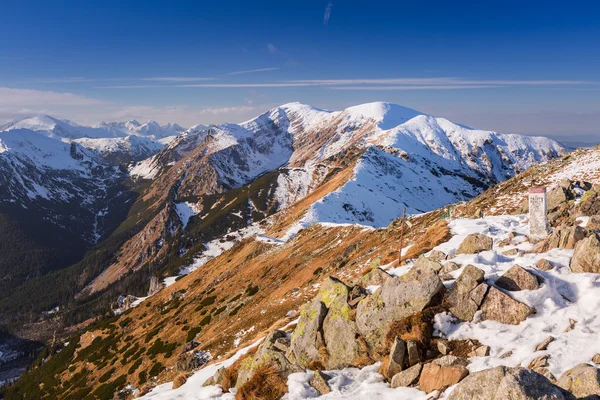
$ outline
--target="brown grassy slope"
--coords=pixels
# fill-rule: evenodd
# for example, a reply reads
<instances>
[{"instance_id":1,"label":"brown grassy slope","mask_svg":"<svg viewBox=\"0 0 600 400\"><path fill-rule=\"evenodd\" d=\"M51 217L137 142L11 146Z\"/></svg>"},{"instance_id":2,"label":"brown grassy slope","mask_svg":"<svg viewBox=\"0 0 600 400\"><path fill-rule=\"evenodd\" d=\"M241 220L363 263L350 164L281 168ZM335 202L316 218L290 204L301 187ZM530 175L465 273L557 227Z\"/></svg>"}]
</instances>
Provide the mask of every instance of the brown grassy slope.
<instances>
[{"instance_id":1,"label":"brown grassy slope","mask_svg":"<svg viewBox=\"0 0 600 400\"><path fill-rule=\"evenodd\" d=\"M63 383L68 381L86 365L89 371L88 384L94 387L100 386L99 378L115 367L109 382L125 373L128 383L140 387L140 371L147 375L159 363L169 368L174 366L178 356L192 329L199 330L196 340L201 342L200 349L209 350L214 358L234 350L233 341L240 336L242 343L254 340L291 310L296 310L315 295L321 282L329 275L348 281L358 278L367 266L379 259L381 263L397 263L400 230L397 222L384 229L373 230L354 226L326 228L317 225L303 230L287 243L279 245L268 244L251 239L242 242L193 273L118 318L104 329L89 333L83 343L90 344L89 335L110 337L115 341L114 350L89 353L62 373ZM413 219L413 228L407 231L404 243L424 252L437 244L436 240L446 240L449 230L444 222L439 222L439 212L432 212ZM157 382L173 379L178 373L168 369L159 373ZM73 393L69 389L64 389L64 399ZM178 293L184 296L180 299L176 298Z\"/></svg>"}]
</instances>

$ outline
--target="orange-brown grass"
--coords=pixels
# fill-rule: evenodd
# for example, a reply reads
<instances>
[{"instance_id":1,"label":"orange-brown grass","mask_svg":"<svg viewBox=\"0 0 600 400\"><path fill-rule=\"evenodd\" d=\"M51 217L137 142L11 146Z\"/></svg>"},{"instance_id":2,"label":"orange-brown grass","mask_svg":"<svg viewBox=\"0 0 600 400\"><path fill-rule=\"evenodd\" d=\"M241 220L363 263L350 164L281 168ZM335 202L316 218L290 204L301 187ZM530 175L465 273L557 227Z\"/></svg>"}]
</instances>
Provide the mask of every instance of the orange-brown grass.
<instances>
[{"instance_id":1,"label":"orange-brown grass","mask_svg":"<svg viewBox=\"0 0 600 400\"><path fill-rule=\"evenodd\" d=\"M253 356L256 352L259 346L254 346L256 347L251 348L248 352L243 355L230 366L223 371L223 377L221 383L223 391L228 392L231 388L235 387L237 381L239 369L244 361L249 357Z\"/></svg>"},{"instance_id":2,"label":"orange-brown grass","mask_svg":"<svg viewBox=\"0 0 600 400\"><path fill-rule=\"evenodd\" d=\"M402 260L417 258L418 256L431 250L435 247L449 240L452 236L450 229L446 220L439 220L438 222L428 228L424 234L408 249Z\"/></svg>"},{"instance_id":3,"label":"orange-brown grass","mask_svg":"<svg viewBox=\"0 0 600 400\"><path fill-rule=\"evenodd\" d=\"M264 364L262 365L258 366L250 380L240 387L236 394L236 400L277 400L284 396L287 392L287 385L286 381L278 372L277 368L269 364Z\"/></svg>"},{"instance_id":4,"label":"orange-brown grass","mask_svg":"<svg viewBox=\"0 0 600 400\"><path fill-rule=\"evenodd\" d=\"M187 373L184 373L177 375L173 381L173 385L172 388L175 389L179 388L180 387L186 383L188 378L188 374Z\"/></svg>"}]
</instances>

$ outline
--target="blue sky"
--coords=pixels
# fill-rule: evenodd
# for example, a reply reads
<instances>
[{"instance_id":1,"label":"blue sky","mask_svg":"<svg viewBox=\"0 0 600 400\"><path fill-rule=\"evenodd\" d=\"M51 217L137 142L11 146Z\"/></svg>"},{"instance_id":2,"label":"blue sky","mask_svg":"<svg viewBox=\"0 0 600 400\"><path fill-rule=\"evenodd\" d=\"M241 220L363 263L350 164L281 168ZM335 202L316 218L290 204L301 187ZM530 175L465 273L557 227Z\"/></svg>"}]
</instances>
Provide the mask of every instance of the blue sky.
<instances>
[{"instance_id":1,"label":"blue sky","mask_svg":"<svg viewBox=\"0 0 600 400\"><path fill-rule=\"evenodd\" d=\"M390 101L477 127L502 131L563 137L592 138L600 132L600 25L597 21L599 6L583 2L475 2L310 1L296 2L276 1L189 1L3 1L0 29L0 121L42 111L83 123L134 118L176 122L187 126L198 123L240 122L281 103L300 101L332 110L370 101Z\"/></svg>"}]
</instances>

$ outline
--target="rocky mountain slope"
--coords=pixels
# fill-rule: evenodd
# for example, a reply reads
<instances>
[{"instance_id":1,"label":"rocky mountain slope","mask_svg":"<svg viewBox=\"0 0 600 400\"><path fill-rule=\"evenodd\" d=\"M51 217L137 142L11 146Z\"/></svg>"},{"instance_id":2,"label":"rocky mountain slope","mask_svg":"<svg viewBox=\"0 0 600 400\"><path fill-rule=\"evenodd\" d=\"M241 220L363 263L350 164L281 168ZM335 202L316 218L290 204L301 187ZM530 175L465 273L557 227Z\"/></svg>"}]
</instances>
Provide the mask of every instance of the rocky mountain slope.
<instances>
[{"instance_id":1,"label":"rocky mountain slope","mask_svg":"<svg viewBox=\"0 0 600 400\"><path fill-rule=\"evenodd\" d=\"M142 137L142 133L118 136L125 129L136 131L139 123L109 124L77 131L75 124L51 119L10 125L1 135L4 160L29 159L30 167L10 174L13 201L5 201L16 210L29 199L37 204L27 210L45 210L43 193L49 195L48 204L68 208L85 208L92 216L81 219L94 228L92 240L88 240L83 224L75 230L89 251L54 263L67 267L50 276L25 280L8 298L0 310L6 315L30 315L30 323L52 332L78 323L88 325L122 294L114 312L128 315L130 306L140 304L148 291L161 298L165 284L177 287L190 280L178 276L211 269L210 280L194 286L201 302L219 281L228 286L218 287L218 294L244 287L243 301L232 300L239 309L256 310L257 319L224 320L213 328L230 332L232 339L214 346L215 354L231 349L236 332L250 328L253 320L257 329L265 329L284 308L292 309L314 295L317 283L332 270L348 271L349 276L357 276L376 250L382 262L388 263L397 257L398 236L396 219L406 206L409 214L421 213L476 196L482 190L521 171L536 162L549 160L566 152L556 141L479 131L388 103L374 103L331 112L292 102L244 123L194 127L178 136L156 154L125 171L120 157L110 158ZM443 224L431 226L440 213L415 218L413 226L420 226L406 257L414 257L446 238L449 230ZM211 321L205 311L183 325L186 329L170 332L178 341ZM273 289L268 298L282 307L269 311L270 318L258 313L267 306L262 300L252 305L257 290L267 287ZM23 137L36 138L22 146L27 156L19 157L16 143ZM61 224L53 217L51 239L60 238ZM37 155L45 140L53 152ZM61 310L39 316L40 306L50 311L58 306ZM55 249L68 248L68 235ZM24 213L35 222L45 217ZM54 281L55 290L39 290ZM35 306L24 304L22 299L35 299ZM174 354L164 354L164 362L171 362ZM82 372L91 383L94 379L87 370ZM54 180L34 181L35 175ZM116 150L102 153L103 149L114 145ZM350 255L358 258L349 269ZM235 267L243 271L235 280ZM176 310L166 307L164 316ZM27 198L28 189L38 191Z\"/></svg>"},{"instance_id":2,"label":"rocky mountain slope","mask_svg":"<svg viewBox=\"0 0 600 400\"><path fill-rule=\"evenodd\" d=\"M186 276L110 320L103 321L51 350L49 359L56 362L40 365L4 394L11 399L26 394L63 398L82 397L109 398L117 390L125 397L144 393L148 399L195 398L278 398L301 399L317 397L331 391L325 398L426 398L472 399L482 390L485 398L508 398L515 393L526 399L571 399L600 394L597 370L600 350L592 341L599 328L595 322L598 272L595 260L600 252L600 240L596 237L600 210L599 179L579 180L581 160L597 159L600 149L579 151L535 167L502 184L516 196L526 192L532 182L557 179L549 192L552 234L540 242L528 237L527 216L515 209L513 215L485 215L492 205L491 213L504 214L497 185L469 202L456 204L449 219L445 209L410 217L405 231L403 257L399 265L400 221L396 220L383 229L354 224L314 224L284 241L274 239L275 224L262 235L244 240ZM301 207L290 206L287 212L302 215ZM38 380L52 375L41 390ZM591 164L587 177L597 176Z\"/></svg>"}]
</instances>

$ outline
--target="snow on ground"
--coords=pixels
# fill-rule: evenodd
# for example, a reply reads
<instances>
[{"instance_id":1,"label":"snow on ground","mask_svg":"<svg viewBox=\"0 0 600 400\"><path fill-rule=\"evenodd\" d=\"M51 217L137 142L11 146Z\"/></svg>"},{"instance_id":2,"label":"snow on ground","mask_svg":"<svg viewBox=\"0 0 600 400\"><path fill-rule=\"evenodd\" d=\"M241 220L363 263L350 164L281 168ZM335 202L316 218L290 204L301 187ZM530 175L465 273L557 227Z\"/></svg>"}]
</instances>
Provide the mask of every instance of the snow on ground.
<instances>
[{"instance_id":1,"label":"snow on ground","mask_svg":"<svg viewBox=\"0 0 600 400\"><path fill-rule=\"evenodd\" d=\"M483 270L487 282L491 284L512 266L516 264L526 267L533 266L540 258L546 258L555 267L552 271L531 270L544 280L540 289L532 291L511 292L513 297L536 308L537 313L517 326L506 325L493 321L480 321L480 311L472 322L458 322L446 312L435 316L435 333L451 339L475 339L491 348L490 356L470 358L469 370L473 372L501 365L527 367L534 358L550 354L549 369L557 378L566 370L584 362L589 362L595 353L600 353L600 342L596 340L600 329L598 314L600 307L600 274L572 274L568 267L573 250L553 249L546 253L535 253L507 256L500 253L513 248L523 251L531 250L532 244L517 236L510 245L473 255L456 255L452 260L463 267L471 264ZM330 383L333 392L319 397L308 383L312 376L311 371L289 375L288 381L289 392L285 400L302 400L311 398L334 399L374 399L423 400L431 396L413 388L403 388L391 389L377 372L379 363L361 369L351 368L338 371L325 371L333 377ZM511 232L523 235L529 233L525 215L513 216L492 216L479 219L457 219L450 222L453 238L435 248L452 255L468 234L481 233L491 236L497 242L508 237ZM150 399L233 399L233 394L223 394L218 386L202 388L201 384L216 371L216 364L199 371L180 389L168 390L170 384L161 385L145 398ZM555 338L546 351L535 352L535 347L551 334ZM393 275L401 275L409 271L413 264L388 270ZM219 366L230 365L249 348L244 348L232 358L222 362ZM565 333L570 318L577 321L575 329ZM511 357L499 358L508 351L513 351ZM462 273L462 268L452 273L456 278ZM441 397L447 397L451 389Z\"/></svg>"},{"instance_id":2,"label":"snow on ground","mask_svg":"<svg viewBox=\"0 0 600 400\"><path fill-rule=\"evenodd\" d=\"M175 210L181 221L183 225L184 230L187 225L190 218L198 214L200 211L197 204L188 202L184 202L180 203L175 203Z\"/></svg>"}]
</instances>

